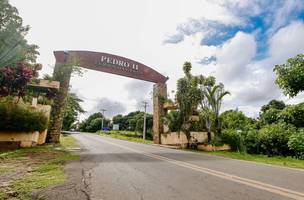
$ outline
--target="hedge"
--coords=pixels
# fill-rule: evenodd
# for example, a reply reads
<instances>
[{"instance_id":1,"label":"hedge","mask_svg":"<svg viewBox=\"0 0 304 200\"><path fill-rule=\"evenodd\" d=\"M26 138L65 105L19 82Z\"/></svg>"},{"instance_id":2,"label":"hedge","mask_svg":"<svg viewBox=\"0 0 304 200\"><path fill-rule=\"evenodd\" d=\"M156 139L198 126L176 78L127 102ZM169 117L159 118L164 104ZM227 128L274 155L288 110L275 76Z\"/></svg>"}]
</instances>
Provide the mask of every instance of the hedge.
<instances>
[{"instance_id":1,"label":"hedge","mask_svg":"<svg viewBox=\"0 0 304 200\"><path fill-rule=\"evenodd\" d=\"M46 129L48 124L48 119L43 112L34 110L33 108L24 104L20 103L17 104L11 101L0 101L0 131L8 131L23 132L42 131Z\"/></svg>"}]
</instances>

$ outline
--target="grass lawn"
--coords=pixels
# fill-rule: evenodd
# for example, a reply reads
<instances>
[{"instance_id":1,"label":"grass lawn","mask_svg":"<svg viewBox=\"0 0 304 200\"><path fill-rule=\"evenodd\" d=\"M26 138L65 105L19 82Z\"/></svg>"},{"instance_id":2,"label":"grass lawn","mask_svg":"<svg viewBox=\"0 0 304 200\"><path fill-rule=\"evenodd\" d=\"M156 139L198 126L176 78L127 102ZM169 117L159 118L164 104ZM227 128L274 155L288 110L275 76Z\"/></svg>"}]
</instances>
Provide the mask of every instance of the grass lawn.
<instances>
[{"instance_id":1,"label":"grass lawn","mask_svg":"<svg viewBox=\"0 0 304 200\"><path fill-rule=\"evenodd\" d=\"M289 157L281 157L279 156L269 157L265 155L256 155L243 153L235 152L220 151L216 152L194 151L204 154L220 156L223 157L229 158L242 160L251 161L262 163L269 164L277 165L286 167L299 168L304 169L304 160L301 160Z\"/></svg>"},{"instance_id":2,"label":"grass lawn","mask_svg":"<svg viewBox=\"0 0 304 200\"><path fill-rule=\"evenodd\" d=\"M151 140L144 140L142 139L142 135L138 133L129 131L97 131L97 134L107 136L118 139L125 140L133 142L141 143L146 144L153 144L153 141Z\"/></svg>"},{"instance_id":3,"label":"grass lawn","mask_svg":"<svg viewBox=\"0 0 304 200\"><path fill-rule=\"evenodd\" d=\"M4 152L0 153L0 183L2 184L0 187L0 199L15 199L24 200L31 199L30 194L33 190L43 189L55 185L64 183L66 178L63 170L63 166L66 161L76 160L79 159L79 155L73 154L64 149L67 148L75 147L75 140L70 136L62 136L61 139L62 148L54 147L50 145L39 146L30 148L19 149L14 151Z\"/></svg>"}]
</instances>

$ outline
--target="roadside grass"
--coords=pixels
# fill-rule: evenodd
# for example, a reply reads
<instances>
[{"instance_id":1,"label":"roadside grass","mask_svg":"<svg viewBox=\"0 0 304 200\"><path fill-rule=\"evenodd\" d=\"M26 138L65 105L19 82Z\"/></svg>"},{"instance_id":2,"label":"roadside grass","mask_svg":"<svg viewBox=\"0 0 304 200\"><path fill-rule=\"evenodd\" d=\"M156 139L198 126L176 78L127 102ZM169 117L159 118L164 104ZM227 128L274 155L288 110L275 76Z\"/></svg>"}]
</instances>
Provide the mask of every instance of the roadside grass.
<instances>
[{"instance_id":1,"label":"roadside grass","mask_svg":"<svg viewBox=\"0 0 304 200\"><path fill-rule=\"evenodd\" d=\"M301 160L290 157L283 157L279 156L269 157L265 155L257 155L238 152L224 151L219 151L211 152L201 151L195 150L185 149L186 151L190 151L203 154L223 157L235 159L255 162L260 163L269 164L287 167L304 169L304 160ZM97 131L97 134L123 140L140 143L149 144L153 144L153 140L145 140L141 139L142 135L138 133L129 131Z\"/></svg>"},{"instance_id":2,"label":"roadside grass","mask_svg":"<svg viewBox=\"0 0 304 200\"><path fill-rule=\"evenodd\" d=\"M67 148L75 147L75 140L70 136L63 136L61 139L61 148L55 147L51 145L38 146L36 147L20 149L13 151L0 153L0 170L2 166L13 168L15 170L3 172L0 176L0 182L2 182L2 186L0 188L0 199L7 199L24 200L31 199L31 191L42 189L52 186L62 184L65 182L64 165L65 162L79 159L79 155L73 154L64 149ZM6 176L10 176L9 180L7 180Z\"/></svg>"},{"instance_id":3,"label":"roadside grass","mask_svg":"<svg viewBox=\"0 0 304 200\"><path fill-rule=\"evenodd\" d=\"M62 134L60 138L60 143L63 147L68 148L73 148L77 147L76 140L74 138L67 134Z\"/></svg>"},{"instance_id":4,"label":"roadside grass","mask_svg":"<svg viewBox=\"0 0 304 200\"><path fill-rule=\"evenodd\" d=\"M128 141L140 143L147 144L153 144L153 141L151 140L145 139L147 140L142 139L142 135L136 132L128 131L97 131L97 134L105 136L107 136L118 139L122 140L126 140Z\"/></svg>"},{"instance_id":5,"label":"roadside grass","mask_svg":"<svg viewBox=\"0 0 304 200\"><path fill-rule=\"evenodd\" d=\"M194 152L198 152L202 154L212 155L229 158L241 160L250 161L267 164L269 164L287 167L304 169L304 160L300 160L295 158L278 156L269 157L266 155L259 155L243 153L238 152L222 151L209 152L203 151L196 151ZM190 150L193 151L195 150Z\"/></svg>"}]
</instances>

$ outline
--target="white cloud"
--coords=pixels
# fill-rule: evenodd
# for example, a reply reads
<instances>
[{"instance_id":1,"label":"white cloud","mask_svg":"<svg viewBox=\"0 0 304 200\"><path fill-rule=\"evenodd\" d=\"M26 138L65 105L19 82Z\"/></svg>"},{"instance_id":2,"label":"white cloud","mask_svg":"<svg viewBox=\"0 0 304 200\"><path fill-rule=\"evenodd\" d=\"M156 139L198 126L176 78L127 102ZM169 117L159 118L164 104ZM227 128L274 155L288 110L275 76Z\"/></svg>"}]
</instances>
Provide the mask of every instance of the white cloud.
<instances>
[{"instance_id":1,"label":"white cloud","mask_svg":"<svg viewBox=\"0 0 304 200\"><path fill-rule=\"evenodd\" d=\"M239 79L244 80L244 75L246 78L247 72L247 68L246 70L247 65L251 62L254 57L256 53L256 44L255 39L253 35L244 33L239 31L232 39L223 44L223 46L219 48L216 54L217 60L218 69L216 74L220 79L222 81L234 81Z\"/></svg>"},{"instance_id":2,"label":"white cloud","mask_svg":"<svg viewBox=\"0 0 304 200\"><path fill-rule=\"evenodd\" d=\"M283 62L287 59L296 55L297 54L304 53L304 26L303 22L296 21L291 23L291 24L287 26L282 28L276 33L273 36L270 40L270 48L269 52L271 57L280 63L276 63L279 64L281 63L279 62Z\"/></svg>"},{"instance_id":3,"label":"white cloud","mask_svg":"<svg viewBox=\"0 0 304 200\"><path fill-rule=\"evenodd\" d=\"M10 0L18 8L25 24L29 24L32 28L27 38L31 42L40 46L40 52L39 61L44 65L42 73L52 73L52 66L55 62L52 50L88 50L112 53L133 59L143 63L164 74L169 76L168 85L168 91L175 90L177 79L183 75L182 66L185 61L193 62L193 74L215 75L219 80L224 82L227 88L232 94L225 103L225 108L233 108L237 107L249 114L253 115L254 111L258 111L260 105L281 94L273 82L275 77L272 69L275 64L280 64L290 57L303 52L304 48L304 26L302 22L295 22L276 31L275 30L269 40L269 56L263 60L257 61L253 60L257 50L255 35L241 32L238 33L221 46L202 46L201 42L205 32L198 32L191 36L185 36L183 41L177 45L162 43L166 35L174 33L178 24L186 22L190 19L201 19L215 21L225 25L233 24L242 25L247 22L241 15L256 15L261 12L266 1L238 0L208 0L204 1L198 0L187 1L181 0L170 0L166 1L158 0L136 0L132 1L108 0L68 1L52 0L39 1L33 0L22 1ZM106 98L113 102L121 102L126 108L125 112L135 111L143 99L147 100L152 89L152 84L141 81L136 81L123 77L88 70L83 77L73 77L71 81L72 89L85 98L83 105L86 111L92 111L99 99ZM216 56L218 62L203 66L197 62L205 57ZM292 10L292 5L279 15L282 17Z\"/></svg>"}]
</instances>

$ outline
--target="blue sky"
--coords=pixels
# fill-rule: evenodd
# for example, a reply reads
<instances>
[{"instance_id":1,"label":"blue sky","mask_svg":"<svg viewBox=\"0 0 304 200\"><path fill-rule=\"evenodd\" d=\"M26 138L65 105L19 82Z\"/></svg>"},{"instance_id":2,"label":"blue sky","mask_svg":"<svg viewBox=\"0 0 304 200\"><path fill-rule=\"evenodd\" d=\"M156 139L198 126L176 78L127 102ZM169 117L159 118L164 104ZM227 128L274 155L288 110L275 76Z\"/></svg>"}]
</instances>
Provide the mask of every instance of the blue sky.
<instances>
[{"instance_id":1,"label":"blue sky","mask_svg":"<svg viewBox=\"0 0 304 200\"><path fill-rule=\"evenodd\" d=\"M281 28L293 21L304 21L304 0L292 0L288 1L284 0L261 0L259 1L251 1L254 3L248 3L247 6L240 8L238 4L235 5L228 1L222 4L229 10L234 13L241 19L241 23L232 23L226 24L220 21L210 20L204 18L196 19L189 19L184 23L178 25L176 29L177 33L170 36L165 39L164 43L174 43L176 44L184 40L184 37L193 35L199 32L208 32L201 40L201 45L212 46L217 46L221 45L236 35L240 31L245 33L254 34L257 42L257 50L255 59L262 59L267 57L268 47L267 40ZM216 57L212 56L209 58L203 58L201 63L215 61Z\"/></svg>"}]
</instances>

